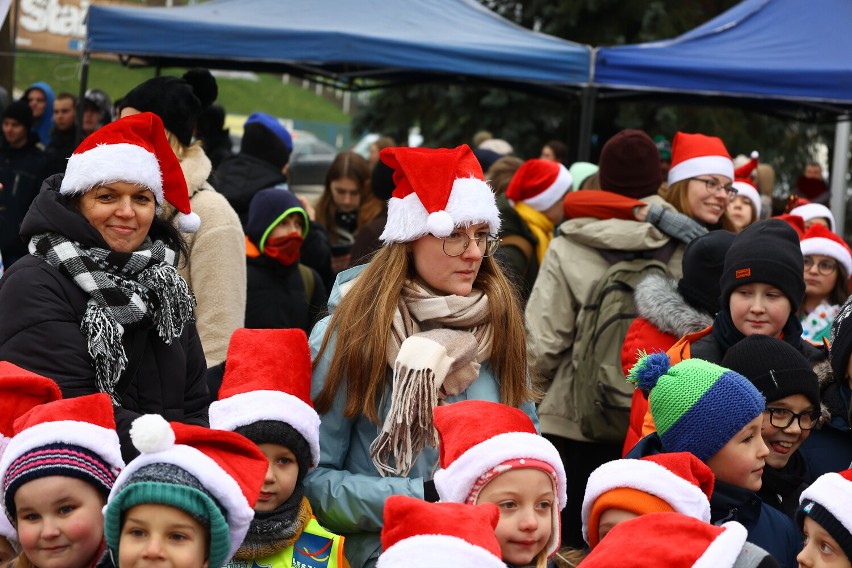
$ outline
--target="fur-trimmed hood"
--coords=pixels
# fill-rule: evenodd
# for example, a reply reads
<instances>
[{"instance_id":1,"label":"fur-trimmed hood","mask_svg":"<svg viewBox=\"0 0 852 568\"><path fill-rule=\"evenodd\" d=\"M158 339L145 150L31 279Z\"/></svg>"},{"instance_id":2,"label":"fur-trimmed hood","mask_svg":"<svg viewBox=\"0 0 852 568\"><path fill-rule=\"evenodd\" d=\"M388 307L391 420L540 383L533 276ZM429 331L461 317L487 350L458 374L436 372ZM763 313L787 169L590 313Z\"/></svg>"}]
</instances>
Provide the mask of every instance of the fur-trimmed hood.
<instances>
[{"instance_id":1,"label":"fur-trimmed hood","mask_svg":"<svg viewBox=\"0 0 852 568\"><path fill-rule=\"evenodd\" d=\"M699 331L713 324L713 317L689 305L677 289L677 279L659 274L650 274L635 287L634 296L638 315L649 321L662 332L678 337Z\"/></svg>"}]
</instances>

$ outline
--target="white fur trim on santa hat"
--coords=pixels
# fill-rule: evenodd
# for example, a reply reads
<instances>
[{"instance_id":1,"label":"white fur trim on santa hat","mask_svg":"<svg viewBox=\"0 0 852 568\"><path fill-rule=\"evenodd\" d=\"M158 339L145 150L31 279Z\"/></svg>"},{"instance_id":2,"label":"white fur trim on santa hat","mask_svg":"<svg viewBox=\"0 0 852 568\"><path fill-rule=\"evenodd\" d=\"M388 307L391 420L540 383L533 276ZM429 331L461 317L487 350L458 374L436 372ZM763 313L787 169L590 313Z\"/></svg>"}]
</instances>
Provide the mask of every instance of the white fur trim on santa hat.
<instances>
[{"instance_id":1,"label":"white fur trim on santa hat","mask_svg":"<svg viewBox=\"0 0 852 568\"><path fill-rule=\"evenodd\" d=\"M605 463L592 472L588 479L581 512L583 537L588 542L588 523L593 505L602 494L617 488L629 488L653 495L668 503L675 511L706 522L710 522L710 504L706 495L698 486L686 480L660 464L651 461L631 459L620 459Z\"/></svg>"},{"instance_id":2,"label":"white fur trim on santa hat","mask_svg":"<svg viewBox=\"0 0 852 568\"><path fill-rule=\"evenodd\" d=\"M459 566L483 568L506 568L502 560L487 550L458 537L446 535L426 534L402 539L380 554L376 568L433 568L439 566Z\"/></svg>"},{"instance_id":3,"label":"white fur trim on santa hat","mask_svg":"<svg viewBox=\"0 0 852 568\"><path fill-rule=\"evenodd\" d=\"M177 466L194 476L225 510L225 517L228 523L231 540L231 547L227 558L231 558L242 543L254 516L254 511L245 498L238 482L219 466L217 462L196 448L179 444L159 452L143 453L131 461L119 475L110 493L108 503L118 494L132 475L146 465L164 463Z\"/></svg>"},{"instance_id":4,"label":"white fur trim on santa hat","mask_svg":"<svg viewBox=\"0 0 852 568\"><path fill-rule=\"evenodd\" d=\"M820 476L815 482L802 492L799 500L800 504L806 501L815 501L825 509L841 523L846 530L852 532L852 482L835 472L830 472Z\"/></svg>"},{"instance_id":5,"label":"white fur trim on santa hat","mask_svg":"<svg viewBox=\"0 0 852 568\"><path fill-rule=\"evenodd\" d=\"M830 257L834 259L843 266L846 276L852 275L852 257L847 249L839 243L827 238L821 237L812 237L801 241L801 249L803 255L812 255L816 254Z\"/></svg>"},{"instance_id":6,"label":"white fur trim on santa hat","mask_svg":"<svg viewBox=\"0 0 852 568\"><path fill-rule=\"evenodd\" d=\"M703 156L687 159L670 168L668 175L668 184L670 185L683 180L705 175L713 175L713 174L725 176L733 180L734 178L734 170L733 161L729 158L725 156L719 156L712 155L708 156Z\"/></svg>"},{"instance_id":7,"label":"white fur trim on santa hat","mask_svg":"<svg viewBox=\"0 0 852 568\"><path fill-rule=\"evenodd\" d=\"M732 521L720 526L725 530L715 538L693 565L693 568L713 568L733 566L741 552L748 535L746 528L738 522ZM671 544L677 547L677 542Z\"/></svg>"},{"instance_id":8,"label":"white fur trim on santa hat","mask_svg":"<svg viewBox=\"0 0 852 568\"><path fill-rule=\"evenodd\" d=\"M299 398L288 393L274 390L257 390L237 394L211 403L209 407L209 421L212 428L233 431L240 427L249 425L262 420L269 420L282 422L291 426L305 438L309 445L312 458L311 470L318 465L320 457L319 435L320 419L315 410Z\"/></svg>"},{"instance_id":9,"label":"white fur trim on santa hat","mask_svg":"<svg viewBox=\"0 0 852 568\"><path fill-rule=\"evenodd\" d=\"M163 203L163 190L161 170L156 156L142 147L134 144L121 143L117 144L102 144L82 153L75 153L69 158L64 176L60 188L60 193L69 196L89 192L93 187L118 181L138 184L147 187L154 193L157 205Z\"/></svg>"},{"instance_id":10,"label":"white fur trim on santa hat","mask_svg":"<svg viewBox=\"0 0 852 568\"><path fill-rule=\"evenodd\" d=\"M568 169L560 163L557 177L550 186L540 193L522 202L537 211L545 211L561 200L564 195L570 190L572 186L573 178Z\"/></svg>"},{"instance_id":11,"label":"white fur trim on santa hat","mask_svg":"<svg viewBox=\"0 0 852 568\"><path fill-rule=\"evenodd\" d=\"M393 196L388 203L388 219L380 238L384 243L403 242L411 242L429 233L434 228L445 234L434 234L439 237L448 236L455 227L484 222L488 224L490 234L499 234L500 219L494 194L487 183L474 177L456 179L447 204L444 210L449 216L451 223L430 222L430 215L414 192L401 199Z\"/></svg>"},{"instance_id":12,"label":"white fur trim on santa hat","mask_svg":"<svg viewBox=\"0 0 852 568\"><path fill-rule=\"evenodd\" d=\"M790 210L789 214L800 216L806 221L816 218L823 217L829 220L831 232L835 232L835 219L830 209L822 204L814 203L808 203Z\"/></svg>"},{"instance_id":13,"label":"white fur trim on santa hat","mask_svg":"<svg viewBox=\"0 0 852 568\"><path fill-rule=\"evenodd\" d=\"M734 181L732 185L737 191L737 196L742 196L747 198L751 203L755 212L754 221L760 219L761 207L761 200L758 192L755 187L748 183L740 181Z\"/></svg>"},{"instance_id":14,"label":"white fur trim on santa hat","mask_svg":"<svg viewBox=\"0 0 852 568\"><path fill-rule=\"evenodd\" d=\"M461 503L465 502L477 480L496 466L507 461L517 459L536 459L547 463L553 467L557 475L557 486L559 509L563 509L567 501L567 489L566 476L561 458L551 443L541 436L523 432L508 432L491 437L471 447L463 453L445 469L439 469L434 476L435 485L442 501Z\"/></svg>"},{"instance_id":15,"label":"white fur trim on santa hat","mask_svg":"<svg viewBox=\"0 0 852 568\"><path fill-rule=\"evenodd\" d=\"M117 470L121 470L125 465L121 456L120 443L116 431L89 423L80 421L62 420L64 421L44 422L27 428L12 438L0 459L0 482L4 479L9 467L14 460L35 449L50 444L66 444L79 446L95 453L108 464Z\"/></svg>"}]
</instances>

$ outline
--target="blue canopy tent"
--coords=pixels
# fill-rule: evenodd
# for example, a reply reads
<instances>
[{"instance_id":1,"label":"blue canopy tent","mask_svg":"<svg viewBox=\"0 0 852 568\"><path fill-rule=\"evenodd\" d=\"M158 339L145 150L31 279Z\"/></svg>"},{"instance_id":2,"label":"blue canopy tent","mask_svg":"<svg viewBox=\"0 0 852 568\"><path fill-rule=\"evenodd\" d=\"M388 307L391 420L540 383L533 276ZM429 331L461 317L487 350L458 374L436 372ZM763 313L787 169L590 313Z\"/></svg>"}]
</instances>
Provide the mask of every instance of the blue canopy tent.
<instances>
[{"instance_id":1,"label":"blue canopy tent","mask_svg":"<svg viewBox=\"0 0 852 568\"><path fill-rule=\"evenodd\" d=\"M812 103L822 109L836 105L838 113L852 108L852 36L845 24L852 23L852 2L845 0L745 0L719 16L674 39L642 44L597 49L593 82L598 88L679 93L699 95L752 98L776 101L793 101L800 104Z\"/></svg>"},{"instance_id":2,"label":"blue canopy tent","mask_svg":"<svg viewBox=\"0 0 852 568\"><path fill-rule=\"evenodd\" d=\"M188 67L198 65L214 68L285 72L320 79L348 89L375 88L399 82L447 80L476 81L547 90L566 90L588 81L592 48L528 30L502 18L474 0L316 0L214 0L193 6L173 8L122 7L94 5L89 7L87 51L119 53L126 62L151 65Z\"/></svg>"},{"instance_id":3,"label":"blue canopy tent","mask_svg":"<svg viewBox=\"0 0 852 568\"><path fill-rule=\"evenodd\" d=\"M591 86L585 87L580 148L591 137L591 125L595 98L653 95L658 100L710 99L763 111L806 111L814 118L837 120L832 176L832 207L842 235L845 212L846 182L850 128L848 118L852 107L852 36L847 28L852 19L852 2L845 0L745 0L719 16L674 39L642 44L600 48L596 50Z\"/></svg>"}]
</instances>

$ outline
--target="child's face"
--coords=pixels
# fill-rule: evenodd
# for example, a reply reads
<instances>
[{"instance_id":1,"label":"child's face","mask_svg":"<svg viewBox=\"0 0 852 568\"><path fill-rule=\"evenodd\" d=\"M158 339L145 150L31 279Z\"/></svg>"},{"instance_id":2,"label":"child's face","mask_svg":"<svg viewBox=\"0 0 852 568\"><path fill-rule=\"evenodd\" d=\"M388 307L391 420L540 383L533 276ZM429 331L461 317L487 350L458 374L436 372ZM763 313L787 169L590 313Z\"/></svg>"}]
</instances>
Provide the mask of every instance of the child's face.
<instances>
[{"instance_id":1,"label":"child's face","mask_svg":"<svg viewBox=\"0 0 852 568\"><path fill-rule=\"evenodd\" d=\"M730 312L734 325L743 335L748 336L755 334L767 335L773 337L780 337L781 332L791 313L791 304L785 295L776 287L763 283L749 283L738 287L732 292L729 302Z\"/></svg>"},{"instance_id":2,"label":"child's face","mask_svg":"<svg viewBox=\"0 0 852 568\"><path fill-rule=\"evenodd\" d=\"M599 527L598 533L599 541L603 539L615 526L623 522L639 516L633 512L620 509L611 508L603 512L600 516L598 525Z\"/></svg>"},{"instance_id":3,"label":"child's face","mask_svg":"<svg viewBox=\"0 0 852 568\"><path fill-rule=\"evenodd\" d=\"M303 227L304 219L301 213L293 212L288 215L277 224L272 230L267 238L267 240L284 237L294 233L301 235L303 231Z\"/></svg>"},{"instance_id":4,"label":"child's face","mask_svg":"<svg viewBox=\"0 0 852 568\"><path fill-rule=\"evenodd\" d=\"M755 418L745 426L714 455L706 463L718 481L723 481L732 485L754 491L758 491L761 487L765 461L769 451L761 435L762 415Z\"/></svg>"},{"instance_id":5,"label":"child's face","mask_svg":"<svg viewBox=\"0 0 852 568\"><path fill-rule=\"evenodd\" d=\"M290 498L295 488L299 472L296 457L289 448L278 444L270 443L258 444L258 447L268 460L269 464L258 501L255 507L255 511L274 511Z\"/></svg>"},{"instance_id":6,"label":"child's face","mask_svg":"<svg viewBox=\"0 0 852 568\"><path fill-rule=\"evenodd\" d=\"M160 566L164 568L207 568L208 531L194 518L180 509L160 504L143 504L132 507L125 512L118 548L118 568L142 568L150 566Z\"/></svg>"},{"instance_id":7,"label":"child's face","mask_svg":"<svg viewBox=\"0 0 852 568\"><path fill-rule=\"evenodd\" d=\"M103 539L103 519L102 510L105 500L95 487L79 479L63 476L49 476L24 483L15 494L16 518L18 534L23 551L32 563L40 568L81 568L90 564L100 547Z\"/></svg>"},{"instance_id":8,"label":"child's face","mask_svg":"<svg viewBox=\"0 0 852 568\"><path fill-rule=\"evenodd\" d=\"M736 195L730 202L727 207L727 211L728 217L736 229L740 230L751 224L754 218L754 210L751 202L749 198L743 195Z\"/></svg>"},{"instance_id":9,"label":"child's face","mask_svg":"<svg viewBox=\"0 0 852 568\"><path fill-rule=\"evenodd\" d=\"M803 529L804 547L797 557L798 567L815 568L852 568L852 563L843 550L831 535L819 524L809 517L805 515Z\"/></svg>"},{"instance_id":10,"label":"child's face","mask_svg":"<svg viewBox=\"0 0 852 568\"><path fill-rule=\"evenodd\" d=\"M804 269L804 276L806 287L806 296L823 299L827 299L836 285L838 276L837 263L832 257L817 254L805 255L806 263L810 263L810 267ZM820 273L820 264L836 267L827 274Z\"/></svg>"},{"instance_id":11,"label":"child's face","mask_svg":"<svg viewBox=\"0 0 852 568\"><path fill-rule=\"evenodd\" d=\"M761 431L762 436L769 450L769 454L766 458L766 465L779 470L785 466L793 454L809 436L811 430L801 430L797 418L786 428L782 429L772 425L770 412L763 412L763 419ZM803 394L794 394L766 404L768 408L787 409L797 414L814 412L814 406ZM776 422L781 423L777 417Z\"/></svg>"},{"instance_id":12,"label":"child's face","mask_svg":"<svg viewBox=\"0 0 852 568\"><path fill-rule=\"evenodd\" d=\"M498 475L483 488L477 499L477 503L494 503L500 508L500 517L495 533L501 547L503 561L515 565L528 565L546 546L552 534L552 510L555 499L552 481L548 474L538 469L513 469Z\"/></svg>"}]
</instances>

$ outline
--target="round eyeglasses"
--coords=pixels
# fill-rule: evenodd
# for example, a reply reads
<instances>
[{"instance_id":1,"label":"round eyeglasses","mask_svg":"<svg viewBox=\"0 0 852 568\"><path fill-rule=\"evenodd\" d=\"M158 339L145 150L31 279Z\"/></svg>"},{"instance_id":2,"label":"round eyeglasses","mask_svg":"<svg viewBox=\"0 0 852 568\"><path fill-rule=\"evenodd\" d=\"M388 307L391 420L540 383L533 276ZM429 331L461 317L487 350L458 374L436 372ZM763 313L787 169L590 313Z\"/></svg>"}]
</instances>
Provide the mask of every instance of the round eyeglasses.
<instances>
[{"instance_id":1,"label":"round eyeglasses","mask_svg":"<svg viewBox=\"0 0 852 568\"><path fill-rule=\"evenodd\" d=\"M794 420L798 421L800 429L804 430L808 430L812 429L818 425L821 414L819 410L813 410L800 413L796 413L788 409L768 407L764 411L770 413L770 424L775 427L780 429L784 429L790 426Z\"/></svg>"},{"instance_id":2,"label":"round eyeglasses","mask_svg":"<svg viewBox=\"0 0 852 568\"><path fill-rule=\"evenodd\" d=\"M730 184L724 185L714 178L699 178L691 178L696 181L704 183L706 191L711 195L716 195L720 189L723 190L729 200L732 200L737 194L739 191Z\"/></svg>"},{"instance_id":3,"label":"round eyeglasses","mask_svg":"<svg viewBox=\"0 0 852 568\"><path fill-rule=\"evenodd\" d=\"M475 240L477 246L483 257L492 256L496 251L499 246L500 240L498 236L489 234L479 234L475 237L471 237L467 234L463 232L455 232L446 237L435 237L441 239L444 254L451 257L457 257L463 254L469 247L471 240Z\"/></svg>"},{"instance_id":4,"label":"round eyeglasses","mask_svg":"<svg viewBox=\"0 0 852 568\"><path fill-rule=\"evenodd\" d=\"M818 273L822 275L829 275L835 272L838 266L836 262L832 260L824 259L816 263ZM804 256L804 270L807 271L811 270L815 263L814 258L810 256Z\"/></svg>"}]
</instances>

